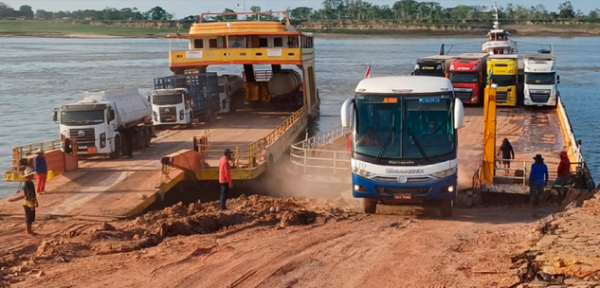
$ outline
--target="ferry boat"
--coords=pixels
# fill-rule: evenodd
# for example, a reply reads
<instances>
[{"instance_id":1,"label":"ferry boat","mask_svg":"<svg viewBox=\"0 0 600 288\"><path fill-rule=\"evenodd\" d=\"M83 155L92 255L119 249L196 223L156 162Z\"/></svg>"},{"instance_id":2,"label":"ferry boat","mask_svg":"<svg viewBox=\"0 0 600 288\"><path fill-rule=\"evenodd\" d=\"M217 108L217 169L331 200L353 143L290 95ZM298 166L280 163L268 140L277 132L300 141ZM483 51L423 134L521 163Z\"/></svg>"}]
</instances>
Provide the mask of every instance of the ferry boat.
<instances>
[{"instance_id":1,"label":"ferry boat","mask_svg":"<svg viewBox=\"0 0 600 288\"><path fill-rule=\"evenodd\" d=\"M234 152L232 178L239 180L254 179L273 169L273 165L305 131L310 119L318 115L320 102L315 79L314 39L312 34L296 31L290 23L287 12L267 12L263 13L239 13L203 14L200 21L192 25L188 34L174 34L167 37L185 43L185 49L169 51L169 68L178 77L186 78L184 75L216 72L231 75L231 66L238 67L239 74L244 80L244 93L236 94L229 104L229 113L221 113L188 129L160 130L149 148L136 152L132 159L105 160L101 159L82 160L62 152L60 140L25 145L13 148L13 166L5 175L5 181L22 182L24 170L38 149L45 149L50 179L46 186L45 205L39 208L39 215L85 216L122 218L134 216L149 210L177 203L192 194L181 195L174 192L185 190L173 188L190 186L195 190L203 190L197 186L198 180L213 181L218 179L218 162L226 148ZM23 209L10 197L0 201L0 215L21 215ZM73 143L73 151L77 151L77 143ZM283 15L282 21L273 15Z\"/></svg>"},{"instance_id":2,"label":"ferry boat","mask_svg":"<svg viewBox=\"0 0 600 288\"><path fill-rule=\"evenodd\" d=\"M482 52L490 55L505 54L514 54L518 53L517 46L516 42L509 39L510 33L505 30L500 28L500 26L497 6L494 6L494 16L493 29L488 32L488 40L482 44Z\"/></svg>"}]
</instances>

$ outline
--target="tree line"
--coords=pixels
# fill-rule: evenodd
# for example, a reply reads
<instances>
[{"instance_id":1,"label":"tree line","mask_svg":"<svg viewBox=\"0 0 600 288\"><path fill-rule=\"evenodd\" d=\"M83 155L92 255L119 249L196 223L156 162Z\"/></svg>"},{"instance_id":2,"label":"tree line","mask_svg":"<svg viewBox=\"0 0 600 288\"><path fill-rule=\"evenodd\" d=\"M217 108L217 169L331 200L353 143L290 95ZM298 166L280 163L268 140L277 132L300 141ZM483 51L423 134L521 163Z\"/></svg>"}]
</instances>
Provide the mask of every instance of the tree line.
<instances>
[{"instance_id":1,"label":"tree line","mask_svg":"<svg viewBox=\"0 0 600 288\"><path fill-rule=\"evenodd\" d=\"M398 1L391 5L379 5L361 0L324 0L320 8L316 9L309 7L287 8L292 20L300 21L323 20L356 20L360 21L381 20L406 20L432 22L438 21L475 20L489 20L493 18L493 7L478 5L460 5L453 7L444 7L438 2L420 2L413 0L404 0ZM23 17L29 19L57 19L65 18L82 20L91 18L99 20L172 20L175 16L161 7L157 6L145 12L140 11L136 8L128 8L118 9L108 7L102 10L91 10L61 11L55 12L38 9L34 13L31 6L23 5L18 10L0 2L0 18L15 17ZM566 1L558 6L556 10L550 11L542 4L531 6L509 4L499 7L498 12L500 20L515 20L519 21L565 19L577 19L582 20L589 19L596 20L600 19L600 9L595 9L586 14L575 8L571 1ZM224 21L238 19L235 15L210 17L215 21ZM199 20L199 15L191 15L180 19L186 21L195 21ZM274 20L277 16L261 15L262 20ZM251 11L260 13L261 7L252 5ZM224 12L235 12L231 9L225 9ZM249 17L256 19L257 15Z\"/></svg>"},{"instance_id":2,"label":"tree line","mask_svg":"<svg viewBox=\"0 0 600 288\"><path fill-rule=\"evenodd\" d=\"M7 18L17 18L22 17L28 19L44 19L48 20L53 19L60 19L67 18L77 20L93 19L100 20L143 20L162 21L174 19L174 15L168 12L160 6L157 6L144 12L140 11L136 8L127 8L119 9L108 7L102 10L94 10L90 9L71 11L59 11L55 12L39 9L34 12L31 6L27 5L21 6L18 10L11 7L4 3L0 2L0 19Z\"/></svg>"},{"instance_id":3,"label":"tree line","mask_svg":"<svg viewBox=\"0 0 600 288\"><path fill-rule=\"evenodd\" d=\"M293 20L342 20L346 19L355 20L406 20L429 21L452 20L493 20L494 8L489 6L473 5L460 5L453 7L443 7L439 2L420 2L413 0L400 0L391 5L379 5L360 0L324 0L320 9L315 9L308 7L299 7L288 10ZM497 7L500 20L518 20L522 21L535 20L574 19L600 19L600 9L595 9L586 14L580 10L576 10L571 1L566 1L558 6L556 11L550 11L542 4L531 6L509 4Z\"/></svg>"}]
</instances>

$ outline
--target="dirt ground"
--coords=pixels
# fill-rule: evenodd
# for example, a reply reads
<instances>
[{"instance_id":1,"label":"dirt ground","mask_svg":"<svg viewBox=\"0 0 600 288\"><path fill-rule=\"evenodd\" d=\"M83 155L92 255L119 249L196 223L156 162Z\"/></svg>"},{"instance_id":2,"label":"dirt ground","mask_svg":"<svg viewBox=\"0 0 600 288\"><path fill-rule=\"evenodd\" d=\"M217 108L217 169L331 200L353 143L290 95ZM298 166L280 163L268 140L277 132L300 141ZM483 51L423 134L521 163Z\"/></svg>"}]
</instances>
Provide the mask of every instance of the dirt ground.
<instances>
[{"instance_id":1,"label":"dirt ground","mask_svg":"<svg viewBox=\"0 0 600 288\"><path fill-rule=\"evenodd\" d=\"M11 287L506 287L519 282L510 258L525 251L541 237L539 219L550 213L551 208L505 207L458 208L451 219L446 220L420 214L418 209L382 209L382 214L370 215L355 212L356 205L344 199L324 200L297 198L272 198L265 196L244 196L228 201L230 210L224 213L218 211L216 202L186 206L180 204L130 220L108 222L72 218L40 219L34 226L39 236L23 235L23 220L11 218L0 220L0 282Z\"/></svg>"}]
</instances>

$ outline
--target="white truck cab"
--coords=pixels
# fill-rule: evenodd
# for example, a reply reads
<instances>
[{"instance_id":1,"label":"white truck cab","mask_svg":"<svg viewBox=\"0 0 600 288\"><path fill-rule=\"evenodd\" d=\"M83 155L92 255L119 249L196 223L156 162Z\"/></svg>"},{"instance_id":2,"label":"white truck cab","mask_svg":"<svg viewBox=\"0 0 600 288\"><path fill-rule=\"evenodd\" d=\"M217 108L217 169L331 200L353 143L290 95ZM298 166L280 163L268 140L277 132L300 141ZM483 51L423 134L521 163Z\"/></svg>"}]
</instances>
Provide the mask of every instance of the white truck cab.
<instances>
[{"instance_id":1,"label":"white truck cab","mask_svg":"<svg viewBox=\"0 0 600 288\"><path fill-rule=\"evenodd\" d=\"M150 97L152 108L153 119L154 125L186 125L190 126L193 123L194 115L189 94L187 88L174 88L172 89L159 89L153 91Z\"/></svg>"},{"instance_id":2,"label":"white truck cab","mask_svg":"<svg viewBox=\"0 0 600 288\"><path fill-rule=\"evenodd\" d=\"M525 75L524 88L524 105L531 106L556 106L559 93L557 89L557 84L560 83L560 77L556 74L555 61L555 57L551 54L529 54L524 56L524 71Z\"/></svg>"}]
</instances>

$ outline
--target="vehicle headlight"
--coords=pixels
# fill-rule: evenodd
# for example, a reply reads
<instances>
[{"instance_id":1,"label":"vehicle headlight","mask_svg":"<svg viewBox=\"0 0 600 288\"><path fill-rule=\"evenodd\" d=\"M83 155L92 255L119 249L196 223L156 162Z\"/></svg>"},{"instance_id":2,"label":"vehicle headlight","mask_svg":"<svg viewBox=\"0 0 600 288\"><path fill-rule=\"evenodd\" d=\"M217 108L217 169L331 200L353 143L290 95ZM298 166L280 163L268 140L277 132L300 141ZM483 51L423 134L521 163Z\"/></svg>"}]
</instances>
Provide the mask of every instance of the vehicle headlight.
<instances>
[{"instance_id":1,"label":"vehicle headlight","mask_svg":"<svg viewBox=\"0 0 600 288\"><path fill-rule=\"evenodd\" d=\"M180 113L180 120L183 120L184 118L184 111L182 110L181 109L179 115Z\"/></svg>"},{"instance_id":2,"label":"vehicle headlight","mask_svg":"<svg viewBox=\"0 0 600 288\"><path fill-rule=\"evenodd\" d=\"M354 168L353 169L353 173L361 177L366 177L364 178L371 176L371 173L362 169Z\"/></svg>"},{"instance_id":3,"label":"vehicle headlight","mask_svg":"<svg viewBox=\"0 0 600 288\"><path fill-rule=\"evenodd\" d=\"M417 65L416 63L415 68L415 70L418 70L420 68L418 63Z\"/></svg>"},{"instance_id":4,"label":"vehicle headlight","mask_svg":"<svg viewBox=\"0 0 600 288\"><path fill-rule=\"evenodd\" d=\"M450 169L449 169L438 172L432 174L432 176L438 179L442 179L450 176L456 173L457 169L457 167L455 167Z\"/></svg>"},{"instance_id":5,"label":"vehicle headlight","mask_svg":"<svg viewBox=\"0 0 600 288\"><path fill-rule=\"evenodd\" d=\"M153 120L156 121L157 121L158 117L157 118L157 113L154 111L152 112L153 116Z\"/></svg>"},{"instance_id":6,"label":"vehicle headlight","mask_svg":"<svg viewBox=\"0 0 600 288\"><path fill-rule=\"evenodd\" d=\"M103 148L106 146L106 135L105 133L101 133L100 136L100 147Z\"/></svg>"}]
</instances>

